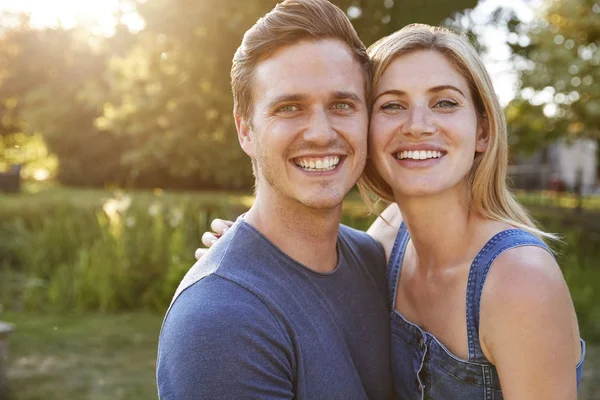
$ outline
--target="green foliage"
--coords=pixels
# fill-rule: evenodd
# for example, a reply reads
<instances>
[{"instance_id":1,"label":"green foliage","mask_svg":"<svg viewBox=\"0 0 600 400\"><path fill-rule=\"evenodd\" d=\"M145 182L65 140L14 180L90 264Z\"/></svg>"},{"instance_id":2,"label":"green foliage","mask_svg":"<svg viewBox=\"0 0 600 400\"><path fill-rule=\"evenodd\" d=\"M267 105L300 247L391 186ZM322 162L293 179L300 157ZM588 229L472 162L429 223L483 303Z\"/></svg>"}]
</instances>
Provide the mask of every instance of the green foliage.
<instances>
[{"instance_id":1,"label":"green foliage","mask_svg":"<svg viewBox=\"0 0 600 400\"><path fill-rule=\"evenodd\" d=\"M51 151L58 157L60 164L58 177L62 183L81 186L115 185L132 187L219 188L249 189L253 183L250 162L239 146L233 122L229 75L232 57L245 31L259 18L275 6L276 0L206 0L193 2L181 0L155 0L134 3L146 24L144 31L134 34L121 25L113 38L96 38L82 26L72 29L32 29L27 18L0 31L0 134L41 133ZM337 0L332 1L348 12L360 36L367 45L411 22L438 24L455 12L475 6L476 0L443 1Z\"/></svg>"},{"instance_id":2,"label":"green foliage","mask_svg":"<svg viewBox=\"0 0 600 400\"><path fill-rule=\"evenodd\" d=\"M388 35L411 23L424 23L434 25L440 25L447 18L454 14L476 6L478 0L459 0L450 2L441 0L415 0L411 1L389 0L333 0L331 1L352 16L352 7L359 16L352 20L354 26L360 37L367 46L384 36Z\"/></svg>"},{"instance_id":3,"label":"green foliage","mask_svg":"<svg viewBox=\"0 0 600 400\"><path fill-rule=\"evenodd\" d=\"M250 207L253 197L225 193L181 194L137 192L127 194L98 191L56 189L38 193L0 197L0 308L17 310L79 313L91 311L106 312L129 310L145 310L164 311L182 277L194 262L194 250L201 245L201 234L208 229L211 220L217 216L233 219ZM564 244L557 245L558 259L572 294L584 338L600 342L600 270L596 268L600 255L600 215L590 212L580 215L573 211L531 206L535 216L546 230L563 234ZM352 193L344 203L342 223L365 231L373 220L358 197Z\"/></svg>"},{"instance_id":4,"label":"green foliage","mask_svg":"<svg viewBox=\"0 0 600 400\"><path fill-rule=\"evenodd\" d=\"M59 29L32 30L27 23L0 33L0 132L5 135L23 133L30 135L41 133L49 149L60 161L59 179L64 183L79 185L102 185L108 183L122 183L123 171L120 167L120 158L126 138L116 136L110 131L100 131L94 127L94 121L102 112L101 104L90 100L89 91L93 92L97 100L106 89L103 75L108 53L90 45L90 35L83 29L64 30Z\"/></svg>"},{"instance_id":5,"label":"green foliage","mask_svg":"<svg viewBox=\"0 0 600 400\"><path fill-rule=\"evenodd\" d=\"M233 218L247 208L243 203L243 198L234 198L229 203L183 196L138 195L134 198L121 194L106 200L98 197L95 203L89 202L78 204L76 200L56 202L45 200L43 196L31 196L18 203L6 201L0 212L1 257L3 261L0 272L0 303L9 308L32 310L54 310L78 312L92 310L105 312L132 309L164 310L181 278L194 262L193 252L201 243L201 235L208 227L209 222L217 215Z\"/></svg>"},{"instance_id":6,"label":"green foliage","mask_svg":"<svg viewBox=\"0 0 600 400\"><path fill-rule=\"evenodd\" d=\"M519 146L520 150L533 150L539 145L560 137L572 138L583 137L600 138L600 24L600 4L594 0L547 0L542 17L527 25L514 19L509 26L513 31L510 38L514 54L515 65L520 72L521 83L519 95L507 108L507 121L512 133L512 146Z\"/></svg>"},{"instance_id":7,"label":"green foliage","mask_svg":"<svg viewBox=\"0 0 600 400\"><path fill-rule=\"evenodd\" d=\"M564 211L541 209L535 213L535 217L547 231L560 233L563 243L558 243L553 246L558 253L557 259L569 287L578 317L580 329L584 338L589 341L600 342L600 269L597 268L600 257L600 215L579 216L575 213L570 218ZM582 223L582 219L586 219L588 223Z\"/></svg>"}]
</instances>

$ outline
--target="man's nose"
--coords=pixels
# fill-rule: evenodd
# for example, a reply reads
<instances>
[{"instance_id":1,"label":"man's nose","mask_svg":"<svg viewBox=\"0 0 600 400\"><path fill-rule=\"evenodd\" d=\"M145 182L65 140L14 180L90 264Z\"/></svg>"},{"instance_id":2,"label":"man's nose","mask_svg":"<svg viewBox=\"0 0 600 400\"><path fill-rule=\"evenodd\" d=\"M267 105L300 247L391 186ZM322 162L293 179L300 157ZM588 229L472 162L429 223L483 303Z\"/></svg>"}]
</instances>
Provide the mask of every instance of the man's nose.
<instances>
[{"instance_id":1,"label":"man's nose","mask_svg":"<svg viewBox=\"0 0 600 400\"><path fill-rule=\"evenodd\" d=\"M334 140L336 136L336 133L331 124L331 122L325 110L317 110L312 112L309 118L308 124L303 136L304 140L318 145L325 146Z\"/></svg>"}]
</instances>

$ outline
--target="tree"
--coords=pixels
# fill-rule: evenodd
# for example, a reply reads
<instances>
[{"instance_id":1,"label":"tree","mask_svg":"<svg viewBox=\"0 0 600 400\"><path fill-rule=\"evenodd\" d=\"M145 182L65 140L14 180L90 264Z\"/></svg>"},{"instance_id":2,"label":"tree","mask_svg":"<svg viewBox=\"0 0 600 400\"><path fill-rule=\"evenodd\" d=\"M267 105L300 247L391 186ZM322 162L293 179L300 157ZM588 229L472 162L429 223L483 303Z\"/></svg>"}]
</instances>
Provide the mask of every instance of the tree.
<instances>
[{"instance_id":1,"label":"tree","mask_svg":"<svg viewBox=\"0 0 600 400\"><path fill-rule=\"evenodd\" d=\"M548 0L542 12L542 18L528 24L513 20L511 24L512 32L510 40L514 55L513 60L520 74L520 86L518 95L509 105L506 111L508 124L511 132L511 144L522 150L532 150L542 144L560 137L569 139L581 137L600 138L600 53L598 49L600 36L600 4L594 0Z\"/></svg>"},{"instance_id":2,"label":"tree","mask_svg":"<svg viewBox=\"0 0 600 400\"><path fill-rule=\"evenodd\" d=\"M0 105L0 133L21 138L25 135L31 136L33 141L38 141L37 133L42 133L45 142L50 150L60 160L59 179L66 184L85 186L101 186L108 183L117 184L123 183L125 174L121 167L120 158L125 148L126 138L109 131L100 131L94 126L95 119L102 114L102 105L108 88L104 79L107 50L98 43L92 43L90 33L83 28L65 29L31 29L28 18L23 17L20 24L3 30L0 36L0 98L4 100ZM15 141L6 139L7 144Z\"/></svg>"},{"instance_id":3,"label":"tree","mask_svg":"<svg viewBox=\"0 0 600 400\"><path fill-rule=\"evenodd\" d=\"M367 46L384 36L388 35L411 23L424 23L434 25L439 25L454 14L473 7L477 4L477 0L459 0L450 2L442 0L413 0L409 1L391 0L333 0L333 2L348 13L359 36Z\"/></svg>"},{"instance_id":4,"label":"tree","mask_svg":"<svg viewBox=\"0 0 600 400\"><path fill-rule=\"evenodd\" d=\"M130 33L124 25L118 26L116 35L110 38L94 37L83 27L72 29L32 29L26 18L20 23L0 28L0 133L42 133L50 149L57 155L60 165L59 179L65 184L90 185L120 184L141 187L218 188L250 189L253 181L249 159L239 148L233 120L229 73L232 57L246 29L275 5L275 0L155 0L136 2L137 11L146 22L146 29L136 34ZM454 12L476 5L476 0L458 0L452 3L442 0L334 0L351 18L359 34L367 45L411 22L438 24Z\"/></svg>"},{"instance_id":5,"label":"tree","mask_svg":"<svg viewBox=\"0 0 600 400\"><path fill-rule=\"evenodd\" d=\"M246 29L276 4L274 0L232 0L225 2L218 0L191 1L185 0L157 0L138 4L138 11L146 22L146 29L138 35L136 44L129 53L112 61L111 99L97 125L130 136L134 146L122 159L138 184L149 184L148 179L170 177L169 185L192 187L222 187L249 188L253 181L249 160L239 147L232 117L232 102L229 81L231 59ZM454 11L476 5L475 0L463 0L451 3L439 0L403 2L389 0L371 1L337 0L336 4L347 11L363 41L369 44L411 22L426 22L438 24Z\"/></svg>"}]
</instances>

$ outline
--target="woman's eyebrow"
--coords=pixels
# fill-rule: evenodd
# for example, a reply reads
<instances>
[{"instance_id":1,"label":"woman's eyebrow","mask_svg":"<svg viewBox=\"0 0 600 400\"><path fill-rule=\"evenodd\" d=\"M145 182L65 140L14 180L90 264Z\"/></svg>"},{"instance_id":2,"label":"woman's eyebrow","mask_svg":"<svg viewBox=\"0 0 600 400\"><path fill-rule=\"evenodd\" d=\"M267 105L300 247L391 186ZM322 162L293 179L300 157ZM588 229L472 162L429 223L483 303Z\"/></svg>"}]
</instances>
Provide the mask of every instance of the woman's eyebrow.
<instances>
[{"instance_id":1,"label":"woman's eyebrow","mask_svg":"<svg viewBox=\"0 0 600 400\"><path fill-rule=\"evenodd\" d=\"M451 90L455 91L459 93L464 97L466 97L464 93L458 88L452 85L439 85L428 89L428 92L432 93L436 93L445 90ZM383 92L377 95L373 101L373 103L380 97L386 95L394 95L400 97L408 94L405 90L392 89Z\"/></svg>"}]
</instances>

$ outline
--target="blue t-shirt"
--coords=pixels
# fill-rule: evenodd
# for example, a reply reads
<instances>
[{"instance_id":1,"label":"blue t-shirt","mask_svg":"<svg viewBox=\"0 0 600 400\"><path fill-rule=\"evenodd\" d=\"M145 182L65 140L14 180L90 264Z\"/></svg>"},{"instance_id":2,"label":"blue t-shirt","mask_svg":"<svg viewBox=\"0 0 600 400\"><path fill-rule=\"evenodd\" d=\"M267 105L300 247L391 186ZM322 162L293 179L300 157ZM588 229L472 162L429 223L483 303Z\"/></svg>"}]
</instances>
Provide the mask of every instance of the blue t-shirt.
<instances>
[{"instance_id":1,"label":"blue t-shirt","mask_svg":"<svg viewBox=\"0 0 600 400\"><path fill-rule=\"evenodd\" d=\"M325 399L329 400L386 399L392 396L389 332L389 311L386 298L385 255L380 245L364 233L340 225L337 244L338 264L333 272L324 275L314 272L290 258L248 223L239 219L202 259L193 266L181 283L163 323L159 341L157 376L159 396L162 400L213 399Z\"/></svg>"}]
</instances>

